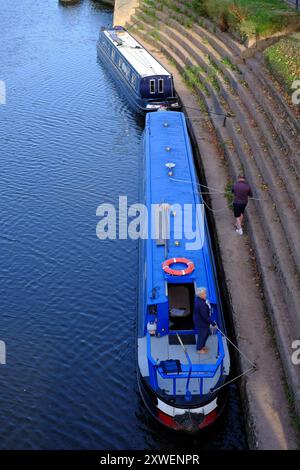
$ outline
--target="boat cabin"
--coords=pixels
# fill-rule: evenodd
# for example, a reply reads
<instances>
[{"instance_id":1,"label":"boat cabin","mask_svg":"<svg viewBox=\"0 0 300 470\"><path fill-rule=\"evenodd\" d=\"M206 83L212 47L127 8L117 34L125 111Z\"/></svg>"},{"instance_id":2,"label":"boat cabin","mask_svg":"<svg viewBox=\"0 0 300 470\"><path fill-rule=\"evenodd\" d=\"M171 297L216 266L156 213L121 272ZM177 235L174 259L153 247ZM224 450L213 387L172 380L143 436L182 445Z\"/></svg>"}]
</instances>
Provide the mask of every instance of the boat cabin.
<instances>
[{"instance_id":1,"label":"boat cabin","mask_svg":"<svg viewBox=\"0 0 300 470\"><path fill-rule=\"evenodd\" d=\"M175 99L174 107L178 108L177 98L174 90L173 79L172 75L127 31L121 27L116 27L112 29L102 28L100 32L98 47L108 60L120 77L141 100L145 100L149 105L148 108L151 109L151 102L163 102Z\"/></svg>"}]
</instances>

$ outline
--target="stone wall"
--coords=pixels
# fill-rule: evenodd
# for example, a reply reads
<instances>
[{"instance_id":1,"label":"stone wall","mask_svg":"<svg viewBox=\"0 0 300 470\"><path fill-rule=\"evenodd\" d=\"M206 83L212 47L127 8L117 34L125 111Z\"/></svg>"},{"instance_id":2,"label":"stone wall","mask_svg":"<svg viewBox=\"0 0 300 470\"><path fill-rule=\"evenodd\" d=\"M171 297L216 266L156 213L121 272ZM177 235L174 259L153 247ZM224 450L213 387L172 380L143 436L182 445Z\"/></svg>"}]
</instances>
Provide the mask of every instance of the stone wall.
<instances>
[{"instance_id":1,"label":"stone wall","mask_svg":"<svg viewBox=\"0 0 300 470\"><path fill-rule=\"evenodd\" d=\"M138 7L139 5L139 0L115 0L114 16L113 23L115 25L125 26L126 22L130 20L131 15L134 13L134 9Z\"/></svg>"}]
</instances>

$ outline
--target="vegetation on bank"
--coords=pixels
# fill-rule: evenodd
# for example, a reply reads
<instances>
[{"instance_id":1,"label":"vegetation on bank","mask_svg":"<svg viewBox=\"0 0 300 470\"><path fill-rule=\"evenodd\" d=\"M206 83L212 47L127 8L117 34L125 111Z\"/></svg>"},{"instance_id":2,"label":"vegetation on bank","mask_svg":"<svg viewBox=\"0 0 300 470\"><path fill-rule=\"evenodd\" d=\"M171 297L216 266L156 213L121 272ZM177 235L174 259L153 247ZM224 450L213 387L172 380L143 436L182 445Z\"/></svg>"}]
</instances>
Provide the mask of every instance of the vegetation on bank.
<instances>
[{"instance_id":1,"label":"vegetation on bank","mask_svg":"<svg viewBox=\"0 0 300 470\"><path fill-rule=\"evenodd\" d=\"M292 93L292 85L295 80L300 80L300 39L292 36L290 37L284 38L268 48L264 52L264 56L268 67L273 76L282 84L288 93Z\"/></svg>"},{"instance_id":2,"label":"vegetation on bank","mask_svg":"<svg viewBox=\"0 0 300 470\"><path fill-rule=\"evenodd\" d=\"M216 22L222 30L226 30L231 29L243 40L253 36L264 37L269 36L277 32L282 30L298 17L300 22L300 16L294 10L281 0L191 0L191 4L194 10L203 16L206 16Z\"/></svg>"},{"instance_id":3,"label":"vegetation on bank","mask_svg":"<svg viewBox=\"0 0 300 470\"><path fill-rule=\"evenodd\" d=\"M161 10L165 4L176 13L182 13L186 16L186 20L191 27L193 20L201 24L201 17L210 19L223 31L229 31L235 35L240 42L245 42L247 39L255 37L261 38L268 37L286 28L290 25L300 22L300 13L296 11L288 5L282 0L185 0L144 0L143 5L148 14L152 10L154 14L157 10Z\"/></svg>"},{"instance_id":4,"label":"vegetation on bank","mask_svg":"<svg viewBox=\"0 0 300 470\"><path fill-rule=\"evenodd\" d=\"M203 5L208 5L213 0L190 0L187 2L176 0L143 0L139 10L135 15L141 20L151 24L153 29L149 34L152 39L160 40L159 23L159 12L164 10L164 6L168 6L168 12L170 19L174 19L187 28L189 28L196 23L205 28L207 27L211 30L216 29L216 21L211 27L211 22L208 22L203 18L208 16L207 10L203 11ZM264 53L266 63L271 73L278 81L289 95L294 91L293 84L296 80L300 80L300 33L295 33L292 35L281 39L275 44L267 48ZM190 87L201 89L203 93L207 94L208 90L204 83L210 83L217 92L219 91L219 85L218 81L220 77L230 85L227 76L223 76L222 68L213 61L208 54L206 59L210 62L206 71L201 67L187 67L184 76L185 81ZM268 5L278 5L286 11L290 9L279 0L214 0L216 5L235 5L247 1L250 6L261 4ZM227 56L221 59L222 65L236 73L240 73L239 69ZM257 24L261 24L264 17L263 10L258 12L251 17L251 21L258 20ZM269 23L269 28L278 26L276 14L274 18L267 16ZM238 82L247 87L248 85L241 77ZM267 22L264 23L265 29L259 29L260 32L267 31ZM217 15L218 8L210 16ZM209 43L209 39L203 39L203 43ZM241 27L245 28L246 20ZM299 22L300 25L300 14L298 13ZM292 17L295 18L294 11ZM249 13L251 9L249 6Z\"/></svg>"}]
</instances>

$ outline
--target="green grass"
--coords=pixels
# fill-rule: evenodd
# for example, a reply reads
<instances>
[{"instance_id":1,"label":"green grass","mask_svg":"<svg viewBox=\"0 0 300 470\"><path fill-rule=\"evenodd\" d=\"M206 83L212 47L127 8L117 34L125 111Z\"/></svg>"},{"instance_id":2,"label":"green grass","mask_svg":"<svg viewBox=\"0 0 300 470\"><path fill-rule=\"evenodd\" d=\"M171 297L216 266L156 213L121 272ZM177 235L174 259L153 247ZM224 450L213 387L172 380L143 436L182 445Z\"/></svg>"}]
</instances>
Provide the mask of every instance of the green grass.
<instances>
[{"instance_id":1,"label":"green grass","mask_svg":"<svg viewBox=\"0 0 300 470\"><path fill-rule=\"evenodd\" d=\"M193 24L193 20L190 18L189 18L185 21L184 26L189 29L192 28Z\"/></svg>"},{"instance_id":2,"label":"green grass","mask_svg":"<svg viewBox=\"0 0 300 470\"><path fill-rule=\"evenodd\" d=\"M141 9L144 14L154 19L156 19L156 11L154 7L145 4L145 5L142 6Z\"/></svg>"},{"instance_id":3,"label":"green grass","mask_svg":"<svg viewBox=\"0 0 300 470\"><path fill-rule=\"evenodd\" d=\"M232 192L233 180L230 178L227 183L225 187L225 198L227 199L228 205L234 204L233 203L233 194Z\"/></svg>"},{"instance_id":4,"label":"green grass","mask_svg":"<svg viewBox=\"0 0 300 470\"><path fill-rule=\"evenodd\" d=\"M207 95L208 93L206 89L204 84L200 81L198 74L199 72L201 73L202 72L203 74L203 70L200 66L196 67L189 67L187 66L184 72L183 77L184 80L187 85L191 88L199 88L204 93Z\"/></svg>"},{"instance_id":5,"label":"green grass","mask_svg":"<svg viewBox=\"0 0 300 470\"><path fill-rule=\"evenodd\" d=\"M203 17L207 17L214 22L214 27L219 26L222 31L229 30L242 42L254 37L262 38L271 36L275 33L281 31L286 27L299 21L300 23L300 13L291 7L282 0L191 0L188 2L183 2L179 5L170 0L160 0L158 3L153 0L144 0L144 4L153 9L161 9L165 6L181 16L189 17L191 21L187 26L189 28L193 21L197 20L200 25L203 25Z\"/></svg>"},{"instance_id":6,"label":"green grass","mask_svg":"<svg viewBox=\"0 0 300 470\"><path fill-rule=\"evenodd\" d=\"M192 6L195 12L202 16L206 16L213 20L222 30L230 30L236 33L242 42L247 39L254 36L263 37L269 36L283 29L298 17L300 22L300 14L298 13L281 0L192 0Z\"/></svg>"},{"instance_id":7,"label":"green grass","mask_svg":"<svg viewBox=\"0 0 300 470\"><path fill-rule=\"evenodd\" d=\"M283 384L288 403L290 417L295 430L297 432L298 436L299 438L300 436L300 418L296 411L295 400L295 399L293 394L288 386L286 380ZM298 451L300 447L300 443L298 449Z\"/></svg>"},{"instance_id":8,"label":"green grass","mask_svg":"<svg viewBox=\"0 0 300 470\"><path fill-rule=\"evenodd\" d=\"M158 41L160 41L160 34L158 30L157 29L153 29L149 34L152 38Z\"/></svg>"},{"instance_id":9,"label":"green grass","mask_svg":"<svg viewBox=\"0 0 300 470\"><path fill-rule=\"evenodd\" d=\"M264 51L264 55L268 68L275 78L284 86L285 89L289 94L292 90L292 84L295 80L300 79L300 39L292 37L281 39L281 40Z\"/></svg>"},{"instance_id":10,"label":"green grass","mask_svg":"<svg viewBox=\"0 0 300 470\"><path fill-rule=\"evenodd\" d=\"M237 66L231 62L231 61L228 57L224 57L221 61L226 67L235 72L241 73L240 72Z\"/></svg>"},{"instance_id":11,"label":"green grass","mask_svg":"<svg viewBox=\"0 0 300 470\"><path fill-rule=\"evenodd\" d=\"M155 4L156 5L154 0L143 0L144 4L150 7L151 8L155 8Z\"/></svg>"},{"instance_id":12,"label":"green grass","mask_svg":"<svg viewBox=\"0 0 300 470\"><path fill-rule=\"evenodd\" d=\"M168 57L168 61L172 66L176 67L176 63L174 59L170 57L169 59Z\"/></svg>"},{"instance_id":13,"label":"green grass","mask_svg":"<svg viewBox=\"0 0 300 470\"><path fill-rule=\"evenodd\" d=\"M197 97L197 102L201 111L207 115L207 110L206 105L203 99L198 96Z\"/></svg>"}]
</instances>

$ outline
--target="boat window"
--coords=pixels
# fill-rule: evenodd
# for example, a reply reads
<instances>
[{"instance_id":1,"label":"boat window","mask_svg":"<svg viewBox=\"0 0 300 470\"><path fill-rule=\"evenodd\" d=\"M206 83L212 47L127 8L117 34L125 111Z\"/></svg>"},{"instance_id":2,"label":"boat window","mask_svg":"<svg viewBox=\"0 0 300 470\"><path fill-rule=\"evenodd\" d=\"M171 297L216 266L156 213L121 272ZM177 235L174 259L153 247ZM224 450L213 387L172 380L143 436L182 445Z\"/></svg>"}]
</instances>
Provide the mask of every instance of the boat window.
<instances>
[{"instance_id":1,"label":"boat window","mask_svg":"<svg viewBox=\"0 0 300 470\"><path fill-rule=\"evenodd\" d=\"M129 82L130 80L131 71L129 66L127 66L126 75L126 76L128 80Z\"/></svg>"},{"instance_id":2,"label":"boat window","mask_svg":"<svg viewBox=\"0 0 300 470\"><path fill-rule=\"evenodd\" d=\"M111 54L112 59L114 60L115 56L115 51L116 50L112 49Z\"/></svg>"},{"instance_id":3,"label":"boat window","mask_svg":"<svg viewBox=\"0 0 300 470\"><path fill-rule=\"evenodd\" d=\"M155 93L155 81L156 80L152 79L150 81L150 93L153 94Z\"/></svg>"},{"instance_id":4,"label":"boat window","mask_svg":"<svg viewBox=\"0 0 300 470\"><path fill-rule=\"evenodd\" d=\"M121 57L119 57L119 66L121 69L122 65L123 62Z\"/></svg>"},{"instance_id":5,"label":"boat window","mask_svg":"<svg viewBox=\"0 0 300 470\"><path fill-rule=\"evenodd\" d=\"M137 84L137 79L136 75L132 74L131 81L133 87L136 88Z\"/></svg>"},{"instance_id":6,"label":"boat window","mask_svg":"<svg viewBox=\"0 0 300 470\"><path fill-rule=\"evenodd\" d=\"M159 93L163 93L164 91L164 81L163 79L159 79L158 82L158 91Z\"/></svg>"},{"instance_id":7,"label":"boat window","mask_svg":"<svg viewBox=\"0 0 300 470\"><path fill-rule=\"evenodd\" d=\"M122 70L127 77L128 69L129 69L125 63L124 61L122 64Z\"/></svg>"}]
</instances>

